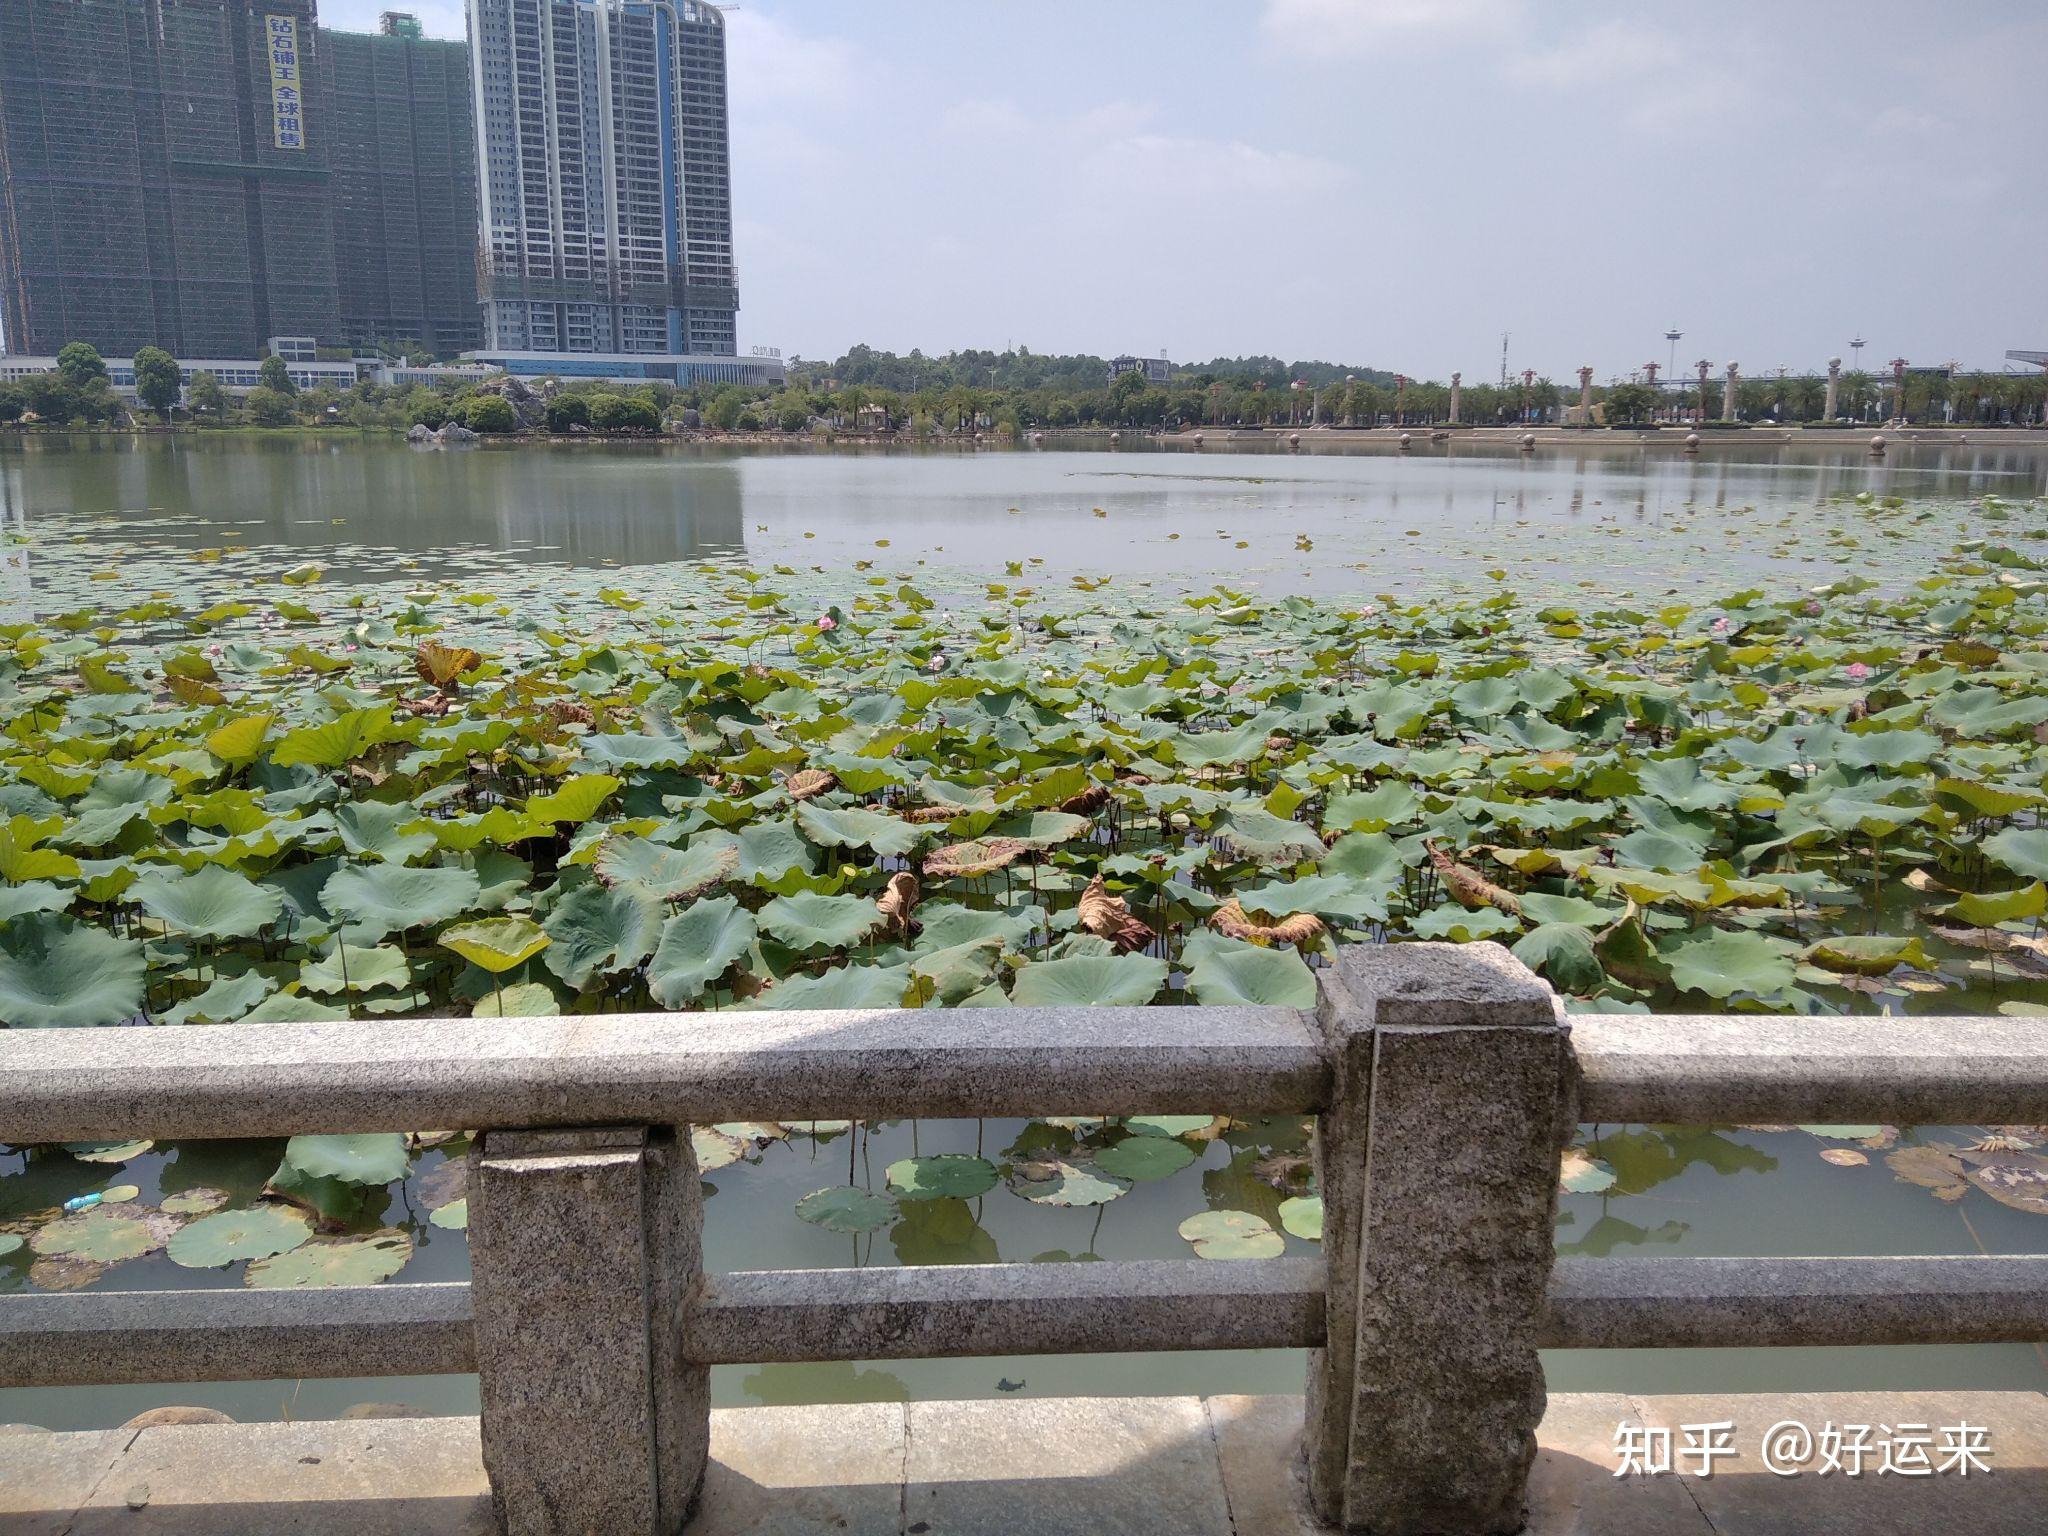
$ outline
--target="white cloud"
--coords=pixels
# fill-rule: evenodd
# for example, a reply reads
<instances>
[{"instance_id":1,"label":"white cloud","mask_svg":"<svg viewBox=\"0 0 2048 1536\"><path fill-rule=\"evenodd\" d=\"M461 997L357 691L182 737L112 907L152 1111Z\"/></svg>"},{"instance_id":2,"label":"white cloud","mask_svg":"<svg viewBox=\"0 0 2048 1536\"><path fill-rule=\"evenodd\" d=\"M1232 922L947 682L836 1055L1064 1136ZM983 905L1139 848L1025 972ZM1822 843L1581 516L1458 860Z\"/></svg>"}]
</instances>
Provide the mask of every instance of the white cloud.
<instances>
[{"instance_id":1,"label":"white cloud","mask_svg":"<svg viewBox=\"0 0 2048 1536\"><path fill-rule=\"evenodd\" d=\"M1271 43L1283 49L1315 58L1368 55L1408 47L1429 46L1456 40L1496 38L1515 32L1522 18L1522 0L1267 0L1261 26Z\"/></svg>"},{"instance_id":2,"label":"white cloud","mask_svg":"<svg viewBox=\"0 0 2048 1536\"><path fill-rule=\"evenodd\" d=\"M769 106L798 102L837 104L853 99L856 89L871 90L876 84L876 64L848 40L803 31L759 10L734 10L726 14L729 93L736 113L760 104Z\"/></svg>"},{"instance_id":3,"label":"white cloud","mask_svg":"<svg viewBox=\"0 0 2048 1536\"><path fill-rule=\"evenodd\" d=\"M1229 141L1155 134L1136 134L1102 144L1082 158L1081 169L1120 195L1141 197L1166 188L1179 188L1207 200L1292 197L1332 190L1349 177L1349 168L1330 160L1286 150L1270 150L1239 140Z\"/></svg>"},{"instance_id":4,"label":"white cloud","mask_svg":"<svg viewBox=\"0 0 2048 1536\"><path fill-rule=\"evenodd\" d=\"M1632 22L1611 20L1583 30L1557 46L1506 60L1502 70L1512 79L1562 89L1581 88L1614 80L1639 80L1648 72L1672 69L1685 61L1685 53L1672 36Z\"/></svg>"}]
</instances>

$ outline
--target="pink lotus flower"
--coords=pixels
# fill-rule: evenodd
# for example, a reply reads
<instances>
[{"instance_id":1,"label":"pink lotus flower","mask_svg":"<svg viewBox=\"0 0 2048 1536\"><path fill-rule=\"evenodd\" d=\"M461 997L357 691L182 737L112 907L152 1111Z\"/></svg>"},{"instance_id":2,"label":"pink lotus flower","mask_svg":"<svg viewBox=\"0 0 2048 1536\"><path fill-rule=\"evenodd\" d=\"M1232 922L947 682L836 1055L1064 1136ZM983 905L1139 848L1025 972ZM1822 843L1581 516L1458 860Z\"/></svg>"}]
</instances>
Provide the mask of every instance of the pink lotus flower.
<instances>
[{"instance_id":1,"label":"pink lotus flower","mask_svg":"<svg viewBox=\"0 0 2048 1536\"><path fill-rule=\"evenodd\" d=\"M837 622L829 615L821 615L816 621L816 629L821 632L829 632L837 628Z\"/></svg>"},{"instance_id":2,"label":"pink lotus flower","mask_svg":"<svg viewBox=\"0 0 2048 1536\"><path fill-rule=\"evenodd\" d=\"M1859 682L1868 679L1872 674L1872 668L1863 662L1852 662L1846 669L1846 675L1850 680Z\"/></svg>"},{"instance_id":3,"label":"pink lotus flower","mask_svg":"<svg viewBox=\"0 0 2048 1536\"><path fill-rule=\"evenodd\" d=\"M1818 616L1824 611L1823 606L1816 598L1806 601L1803 611L1810 616Z\"/></svg>"},{"instance_id":4,"label":"pink lotus flower","mask_svg":"<svg viewBox=\"0 0 2048 1536\"><path fill-rule=\"evenodd\" d=\"M1725 617L1719 617L1713 621L1711 628L1713 634L1726 634L1730 628L1730 621Z\"/></svg>"},{"instance_id":5,"label":"pink lotus flower","mask_svg":"<svg viewBox=\"0 0 2048 1536\"><path fill-rule=\"evenodd\" d=\"M927 664L927 670L933 673L943 672L947 663L943 653L932 656Z\"/></svg>"}]
</instances>

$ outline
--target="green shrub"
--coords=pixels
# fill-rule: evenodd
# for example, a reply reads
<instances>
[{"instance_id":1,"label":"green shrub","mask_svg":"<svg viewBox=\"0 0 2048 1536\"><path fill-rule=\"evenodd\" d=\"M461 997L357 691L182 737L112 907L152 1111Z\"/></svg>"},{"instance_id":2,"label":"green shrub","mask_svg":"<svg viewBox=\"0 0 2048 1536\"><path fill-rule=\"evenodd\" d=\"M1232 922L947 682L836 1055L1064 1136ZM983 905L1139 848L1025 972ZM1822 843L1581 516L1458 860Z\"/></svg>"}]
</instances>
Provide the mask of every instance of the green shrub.
<instances>
[{"instance_id":1,"label":"green shrub","mask_svg":"<svg viewBox=\"0 0 2048 1536\"><path fill-rule=\"evenodd\" d=\"M473 431L483 434L502 434L515 432L519 426L517 416L507 399L497 395L478 395L465 402L463 413L463 424Z\"/></svg>"}]
</instances>

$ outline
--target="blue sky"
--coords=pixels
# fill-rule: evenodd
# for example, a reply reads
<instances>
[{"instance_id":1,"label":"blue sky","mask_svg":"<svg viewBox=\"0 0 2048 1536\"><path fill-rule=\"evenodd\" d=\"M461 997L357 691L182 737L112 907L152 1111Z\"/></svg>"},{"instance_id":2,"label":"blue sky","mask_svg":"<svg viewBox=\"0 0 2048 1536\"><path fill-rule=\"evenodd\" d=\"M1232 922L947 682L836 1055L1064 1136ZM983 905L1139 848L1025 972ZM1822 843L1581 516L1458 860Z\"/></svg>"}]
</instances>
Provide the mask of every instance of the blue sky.
<instances>
[{"instance_id":1,"label":"blue sky","mask_svg":"<svg viewBox=\"0 0 2048 1536\"><path fill-rule=\"evenodd\" d=\"M1583 362L1605 377L1669 355L1663 331L1682 328L1679 358L1816 368L1862 333L1866 366L1894 357L1998 367L2006 347L2048 347L2043 255L2048 249L2048 130L2038 106L2048 7L2033 0L1766 4L1727 0L1696 9L1508 0L1037 0L1032 5L931 0L748 0L729 16L742 343L829 357L860 341L897 350L1025 344L1042 351L1169 351L1177 360L1256 351L1370 364L1431 376L1493 377L1507 330L1510 364L1566 378ZM322 0L326 24L368 26L390 0ZM432 35L462 36L460 0L415 5Z\"/></svg>"}]
</instances>

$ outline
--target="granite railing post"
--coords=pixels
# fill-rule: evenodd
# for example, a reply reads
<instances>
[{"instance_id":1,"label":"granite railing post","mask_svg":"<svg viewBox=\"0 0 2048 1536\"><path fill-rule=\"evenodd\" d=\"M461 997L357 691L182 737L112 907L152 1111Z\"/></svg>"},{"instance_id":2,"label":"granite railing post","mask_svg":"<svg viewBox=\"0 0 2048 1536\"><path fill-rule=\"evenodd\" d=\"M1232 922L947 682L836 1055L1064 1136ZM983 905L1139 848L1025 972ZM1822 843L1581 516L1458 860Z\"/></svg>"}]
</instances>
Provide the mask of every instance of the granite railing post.
<instances>
[{"instance_id":1,"label":"granite railing post","mask_svg":"<svg viewBox=\"0 0 2048 1536\"><path fill-rule=\"evenodd\" d=\"M1430 1532L1510 1533L1522 1527L1525 1489L1546 1397L1536 1343L1553 1256L1558 1156L1571 1131L1573 1078L1567 1031L1553 993L1499 945L1405 944L1348 948L1322 977L1317 1015L1334 1067L1334 1098L1317 1125L1317 1170L1325 1208L1327 1346L1310 1357L1305 1445L1310 1499L1321 1518L1380 1536Z\"/></svg>"},{"instance_id":2,"label":"granite railing post","mask_svg":"<svg viewBox=\"0 0 2048 1536\"><path fill-rule=\"evenodd\" d=\"M685 1301L701 1276L701 1189L689 1140L672 1127L486 1132L472 1153L469 1196L475 1350L480 1378L483 1459L505 1536L669 1536L682 1528L703 1478L709 1438L708 1372L684 1363L680 1333Z\"/></svg>"}]
</instances>

